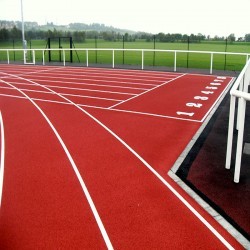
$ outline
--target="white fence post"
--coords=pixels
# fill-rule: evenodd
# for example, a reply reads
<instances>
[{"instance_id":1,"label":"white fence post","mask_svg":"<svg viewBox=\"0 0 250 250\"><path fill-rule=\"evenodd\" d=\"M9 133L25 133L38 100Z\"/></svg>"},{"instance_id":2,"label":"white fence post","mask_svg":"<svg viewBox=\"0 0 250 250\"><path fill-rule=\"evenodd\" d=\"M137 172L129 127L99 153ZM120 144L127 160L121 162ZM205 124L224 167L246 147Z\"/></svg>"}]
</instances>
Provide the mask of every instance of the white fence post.
<instances>
[{"instance_id":1,"label":"white fence post","mask_svg":"<svg viewBox=\"0 0 250 250\"><path fill-rule=\"evenodd\" d=\"M210 74L212 74L213 70L213 53L211 53L210 64Z\"/></svg>"},{"instance_id":2,"label":"white fence post","mask_svg":"<svg viewBox=\"0 0 250 250\"><path fill-rule=\"evenodd\" d=\"M115 62L114 59L115 61L114 52L114 48L112 51L112 68L116 67L115 66Z\"/></svg>"},{"instance_id":3,"label":"white fence post","mask_svg":"<svg viewBox=\"0 0 250 250\"><path fill-rule=\"evenodd\" d=\"M176 68L177 58L177 51L174 51L174 72L176 72Z\"/></svg>"},{"instance_id":4,"label":"white fence post","mask_svg":"<svg viewBox=\"0 0 250 250\"><path fill-rule=\"evenodd\" d=\"M144 50L143 49L141 50L142 54L142 60L141 58L142 62L142 71L144 68Z\"/></svg>"},{"instance_id":5,"label":"white fence post","mask_svg":"<svg viewBox=\"0 0 250 250\"><path fill-rule=\"evenodd\" d=\"M42 53L42 64L45 65L45 50L43 50Z\"/></svg>"},{"instance_id":6,"label":"white fence post","mask_svg":"<svg viewBox=\"0 0 250 250\"><path fill-rule=\"evenodd\" d=\"M8 49L7 51L7 58L8 64L10 64L9 51Z\"/></svg>"},{"instance_id":7,"label":"white fence post","mask_svg":"<svg viewBox=\"0 0 250 250\"><path fill-rule=\"evenodd\" d=\"M86 66L88 67L89 66L88 57L88 50L86 50Z\"/></svg>"},{"instance_id":8,"label":"white fence post","mask_svg":"<svg viewBox=\"0 0 250 250\"><path fill-rule=\"evenodd\" d=\"M235 82L230 92L231 96L230 103L229 124L228 129L228 137L227 146L226 159L226 163L225 167L230 170L231 160L234 128L235 106L236 98L239 99L238 105L237 122L238 135L236 149L236 156L234 176L234 182L238 183L240 178L240 172L242 155L243 141L244 131L245 117L246 105L246 101L250 101L250 93L248 93L248 89L250 78L250 59L248 61Z\"/></svg>"},{"instance_id":9,"label":"white fence post","mask_svg":"<svg viewBox=\"0 0 250 250\"><path fill-rule=\"evenodd\" d=\"M235 167L234 182L238 183L239 182L240 172L241 163L242 153L243 141L244 129L245 117L246 101L242 96L239 101L239 105L241 110L240 121L239 119L238 130L238 138L237 143L236 158Z\"/></svg>"},{"instance_id":10,"label":"white fence post","mask_svg":"<svg viewBox=\"0 0 250 250\"><path fill-rule=\"evenodd\" d=\"M228 131L227 146L226 159L226 163L225 165L226 169L230 169L231 163L232 148L233 138L234 123L235 109L235 105L236 97L231 95L230 100L230 107L229 116Z\"/></svg>"}]
</instances>

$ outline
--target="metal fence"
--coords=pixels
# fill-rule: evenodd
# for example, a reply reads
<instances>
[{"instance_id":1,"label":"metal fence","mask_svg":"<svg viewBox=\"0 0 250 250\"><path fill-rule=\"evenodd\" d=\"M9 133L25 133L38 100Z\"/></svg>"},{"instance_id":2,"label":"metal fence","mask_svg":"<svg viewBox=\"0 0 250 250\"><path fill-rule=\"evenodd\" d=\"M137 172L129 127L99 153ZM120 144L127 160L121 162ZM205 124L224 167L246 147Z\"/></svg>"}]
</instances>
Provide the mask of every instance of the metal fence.
<instances>
[{"instance_id":1,"label":"metal fence","mask_svg":"<svg viewBox=\"0 0 250 250\"><path fill-rule=\"evenodd\" d=\"M243 141L244 130L245 120L246 106L246 102L250 100L249 85L250 87L250 59L248 61L235 82L230 92L231 97L230 102L229 124L228 129L227 154L226 152L226 168L230 170L232 153L233 138L234 130L235 110L236 102L238 99L238 104L236 128L238 130L238 134L236 150L236 157L234 175L234 182L238 183L240 178L240 173L242 153Z\"/></svg>"},{"instance_id":2,"label":"metal fence","mask_svg":"<svg viewBox=\"0 0 250 250\"><path fill-rule=\"evenodd\" d=\"M74 62L82 65L88 67L92 64L105 64L113 68L126 64L135 65L141 69L145 69L145 66L156 66L156 58L162 62L157 65L162 65L166 67L172 68L173 71L177 71L178 68L204 68L208 69L211 75L215 69L225 69L224 62L225 64L225 57L232 57L231 61L237 61L239 57L241 62L238 67L234 67L230 70L240 71L250 57L249 53L218 52L212 51L202 51L180 50L170 50L148 49L125 49L103 48L76 48L72 49L60 48L55 49L0 49L0 62L5 62L9 64L15 61L20 61L26 64L40 64L45 65L49 63L47 56L49 51L58 55L58 62L65 66L70 60L68 59L69 55L73 53L75 58Z\"/></svg>"}]
</instances>

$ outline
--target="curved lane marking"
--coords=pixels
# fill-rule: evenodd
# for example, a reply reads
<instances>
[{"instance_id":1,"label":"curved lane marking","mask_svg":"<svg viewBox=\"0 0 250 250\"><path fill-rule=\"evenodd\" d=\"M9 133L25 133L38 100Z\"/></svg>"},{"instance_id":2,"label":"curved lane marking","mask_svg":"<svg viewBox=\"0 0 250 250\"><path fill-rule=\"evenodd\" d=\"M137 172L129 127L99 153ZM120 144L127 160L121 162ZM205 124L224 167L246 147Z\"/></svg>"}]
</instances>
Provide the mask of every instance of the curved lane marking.
<instances>
[{"instance_id":1,"label":"curved lane marking","mask_svg":"<svg viewBox=\"0 0 250 250\"><path fill-rule=\"evenodd\" d=\"M86 197L93 213L104 240L108 249L112 250L113 248L112 244L110 240L103 224L96 208L88 190L86 185L83 180L77 167L68 149L58 132L49 119L40 107L26 94L24 92L13 85L5 81L0 79L0 81L12 87L18 91L23 95L35 106L45 119L53 131L59 141L65 152L77 177L79 182Z\"/></svg>"},{"instance_id":2,"label":"curved lane marking","mask_svg":"<svg viewBox=\"0 0 250 250\"><path fill-rule=\"evenodd\" d=\"M45 86L39 84L33 81L17 76L9 74L8 75L28 81L38 86L43 87L48 90L64 99L65 100L73 105L80 110L85 114L91 118L113 136L123 145L137 158L163 183L188 209L214 234L227 248L228 249L232 250L235 248L208 222L184 197L156 171L149 163L145 160L133 149L124 141L110 129L100 121L88 112L70 100Z\"/></svg>"},{"instance_id":3,"label":"curved lane marking","mask_svg":"<svg viewBox=\"0 0 250 250\"><path fill-rule=\"evenodd\" d=\"M5 144L4 127L3 120L1 110L0 113L0 123L1 131L0 129L1 141L1 151L0 168L0 209L1 207L2 195L3 187L4 171L5 154Z\"/></svg>"}]
</instances>

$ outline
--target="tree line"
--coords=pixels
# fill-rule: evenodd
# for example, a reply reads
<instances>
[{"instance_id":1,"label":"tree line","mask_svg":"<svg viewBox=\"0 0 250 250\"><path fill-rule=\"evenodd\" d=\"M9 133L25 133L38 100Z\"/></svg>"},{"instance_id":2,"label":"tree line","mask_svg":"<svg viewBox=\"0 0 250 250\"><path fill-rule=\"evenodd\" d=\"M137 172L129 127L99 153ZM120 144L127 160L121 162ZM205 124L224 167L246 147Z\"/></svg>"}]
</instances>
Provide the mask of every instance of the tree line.
<instances>
[{"instance_id":1,"label":"tree line","mask_svg":"<svg viewBox=\"0 0 250 250\"><path fill-rule=\"evenodd\" d=\"M55 28L52 30L29 30L25 32L25 36L26 40L37 39L43 39L59 37L72 37L75 42L84 42L88 39L103 39L107 41L120 41L122 40L126 42L138 40L143 39L149 42L153 41L162 42L183 42L198 43L202 41L225 41L226 39L230 42L235 42L236 40L234 34L231 34L227 37L222 37L216 36L212 38L201 34L194 35L194 34L189 35L176 33L177 34L163 33L159 33L155 35L148 33L142 32L138 32L130 34L128 32L124 33L113 31L96 31L92 30L86 31L66 31L58 30ZM4 41L17 39L21 39L22 35L22 31L15 26L9 29L5 28L0 28L0 41ZM245 37L238 38L238 41L243 41L250 42L250 34L246 34Z\"/></svg>"}]
</instances>

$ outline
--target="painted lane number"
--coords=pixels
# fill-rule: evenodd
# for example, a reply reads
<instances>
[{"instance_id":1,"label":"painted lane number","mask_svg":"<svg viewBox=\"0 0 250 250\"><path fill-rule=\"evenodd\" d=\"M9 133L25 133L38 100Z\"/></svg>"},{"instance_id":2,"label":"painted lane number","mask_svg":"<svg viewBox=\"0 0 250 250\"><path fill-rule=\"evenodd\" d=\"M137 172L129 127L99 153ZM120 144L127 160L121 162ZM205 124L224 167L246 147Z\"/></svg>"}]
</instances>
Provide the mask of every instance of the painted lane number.
<instances>
[{"instance_id":1,"label":"painted lane number","mask_svg":"<svg viewBox=\"0 0 250 250\"><path fill-rule=\"evenodd\" d=\"M193 109L192 112L186 112L178 111L176 112L178 116L186 116L190 117L194 116L195 112L194 112L196 108L200 108L204 105L200 102L202 102L206 101L210 98L207 96L211 95L210 96L214 94L214 90L215 92L222 84L222 83L226 77L217 77L217 79L214 79L213 82L210 83L208 87L207 85L203 91L202 89L201 93L204 95L200 96L194 96L194 100L198 100L199 102L191 102L186 103L186 106Z\"/></svg>"}]
</instances>

